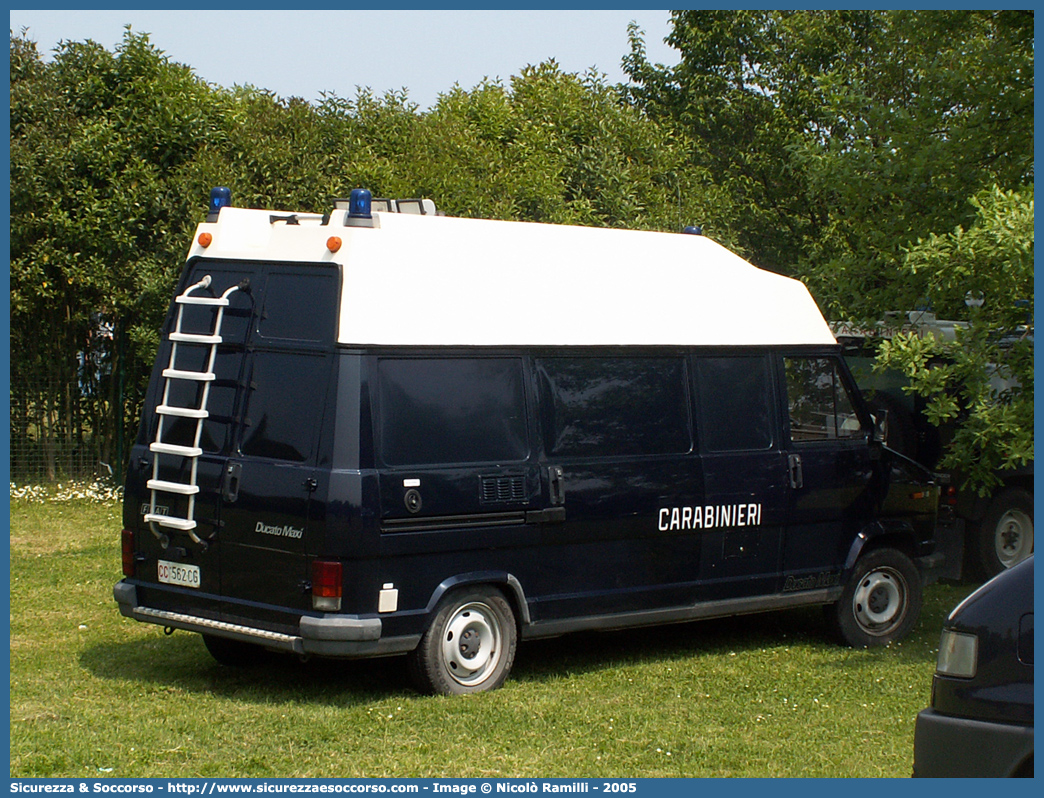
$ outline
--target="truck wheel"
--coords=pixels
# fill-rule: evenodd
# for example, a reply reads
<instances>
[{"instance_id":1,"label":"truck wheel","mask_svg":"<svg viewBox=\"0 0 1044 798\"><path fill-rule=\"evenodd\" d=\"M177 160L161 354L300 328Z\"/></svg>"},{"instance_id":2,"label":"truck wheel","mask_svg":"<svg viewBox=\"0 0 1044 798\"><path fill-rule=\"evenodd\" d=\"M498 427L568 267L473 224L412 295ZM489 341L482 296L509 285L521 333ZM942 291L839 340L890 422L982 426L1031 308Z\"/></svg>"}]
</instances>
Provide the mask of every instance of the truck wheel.
<instances>
[{"instance_id":1,"label":"truck wheel","mask_svg":"<svg viewBox=\"0 0 1044 798\"><path fill-rule=\"evenodd\" d=\"M1027 558L1034 550L1033 511L1033 500L1031 495L1022 489L1011 488L1003 491L992 499L984 516L975 528L976 548L979 558L979 564L983 577L989 578Z\"/></svg>"},{"instance_id":2,"label":"truck wheel","mask_svg":"<svg viewBox=\"0 0 1044 798\"><path fill-rule=\"evenodd\" d=\"M860 648L886 645L905 636L915 624L920 612L922 601L922 588L919 573L910 559L898 550L885 548L872 551L859 559L839 601L831 607L828 617L841 640L850 646Z\"/></svg>"},{"instance_id":3,"label":"truck wheel","mask_svg":"<svg viewBox=\"0 0 1044 798\"><path fill-rule=\"evenodd\" d=\"M213 635L202 634L204 644L211 656L222 665L230 667L243 667L258 664L266 658L266 650L255 644Z\"/></svg>"},{"instance_id":4,"label":"truck wheel","mask_svg":"<svg viewBox=\"0 0 1044 798\"><path fill-rule=\"evenodd\" d=\"M514 616L509 603L500 592L492 588L479 588L451 592L440 601L431 624L410 659L410 671L419 688L424 692L446 695L456 695L493 690L502 685L511 670L516 650L517 634Z\"/></svg>"}]
</instances>

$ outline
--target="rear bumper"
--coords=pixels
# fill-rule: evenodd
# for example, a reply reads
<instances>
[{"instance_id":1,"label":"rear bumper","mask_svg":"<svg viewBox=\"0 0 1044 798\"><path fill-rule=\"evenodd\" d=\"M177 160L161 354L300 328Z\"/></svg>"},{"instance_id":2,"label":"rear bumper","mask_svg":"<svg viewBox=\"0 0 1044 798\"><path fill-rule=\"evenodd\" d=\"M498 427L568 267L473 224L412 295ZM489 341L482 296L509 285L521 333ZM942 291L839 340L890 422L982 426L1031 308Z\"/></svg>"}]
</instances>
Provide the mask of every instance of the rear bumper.
<instances>
[{"instance_id":1,"label":"rear bumper","mask_svg":"<svg viewBox=\"0 0 1044 798\"><path fill-rule=\"evenodd\" d=\"M989 722L943 715L927 708L917 715L914 746L914 777L974 777L978 778L1009 777L1015 774L1023 763L1032 758L1034 731L1032 726Z\"/></svg>"},{"instance_id":2,"label":"rear bumper","mask_svg":"<svg viewBox=\"0 0 1044 798\"><path fill-rule=\"evenodd\" d=\"M156 624L169 628L229 638L260 645L267 648L300 654L339 657L365 657L406 652L415 648L419 641L419 636L392 638L382 638L382 621L378 618L361 618L357 616L330 614L300 617L297 634L289 634L265 629L248 623L232 622L148 607L139 604L135 585L122 581L115 585L113 594L122 615L142 622Z\"/></svg>"}]
</instances>

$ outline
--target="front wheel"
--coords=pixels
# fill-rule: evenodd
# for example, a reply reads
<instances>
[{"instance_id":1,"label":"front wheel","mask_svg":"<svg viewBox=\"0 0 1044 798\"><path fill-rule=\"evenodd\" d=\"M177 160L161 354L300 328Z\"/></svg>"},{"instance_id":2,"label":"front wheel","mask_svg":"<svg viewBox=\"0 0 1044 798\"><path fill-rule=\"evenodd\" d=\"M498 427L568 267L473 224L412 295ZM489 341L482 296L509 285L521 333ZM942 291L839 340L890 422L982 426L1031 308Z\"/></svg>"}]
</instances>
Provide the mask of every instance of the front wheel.
<instances>
[{"instance_id":1,"label":"front wheel","mask_svg":"<svg viewBox=\"0 0 1044 798\"><path fill-rule=\"evenodd\" d=\"M862 648L888 645L906 635L916 623L922 605L922 589L920 576L912 561L904 554L896 550L884 548L872 551L859 559L839 601L829 608L828 615L837 634L844 643L853 647Z\"/></svg>"},{"instance_id":2,"label":"front wheel","mask_svg":"<svg viewBox=\"0 0 1044 798\"><path fill-rule=\"evenodd\" d=\"M446 695L455 695L488 691L498 688L506 680L513 663L517 641L517 630L511 606L501 592L492 588L479 588L452 592L442 599L437 608L432 622L410 660L410 670L419 688L425 692Z\"/></svg>"}]
</instances>

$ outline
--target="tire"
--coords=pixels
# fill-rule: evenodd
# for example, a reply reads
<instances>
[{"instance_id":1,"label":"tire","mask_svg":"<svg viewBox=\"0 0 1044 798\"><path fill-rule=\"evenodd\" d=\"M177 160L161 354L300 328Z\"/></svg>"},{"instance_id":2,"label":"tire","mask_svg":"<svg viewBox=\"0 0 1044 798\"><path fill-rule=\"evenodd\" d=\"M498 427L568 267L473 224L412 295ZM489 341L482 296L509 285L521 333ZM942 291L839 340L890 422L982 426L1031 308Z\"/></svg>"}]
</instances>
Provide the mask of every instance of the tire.
<instances>
[{"instance_id":1,"label":"tire","mask_svg":"<svg viewBox=\"0 0 1044 798\"><path fill-rule=\"evenodd\" d=\"M857 648L885 646L903 637L911 630L918 619L922 603L922 586L920 576L912 561L904 554L894 549L875 549L859 558L837 604L829 608L828 617L837 635L845 644Z\"/></svg>"},{"instance_id":2,"label":"tire","mask_svg":"<svg viewBox=\"0 0 1044 798\"><path fill-rule=\"evenodd\" d=\"M977 566L981 576L987 579L1027 558L1034 550L1033 513L1033 497L1026 491L1015 487L1004 490L992 499L983 518L974 527L974 551L978 558Z\"/></svg>"},{"instance_id":3,"label":"tire","mask_svg":"<svg viewBox=\"0 0 1044 798\"><path fill-rule=\"evenodd\" d=\"M203 634L202 636L205 647L213 658L222 665L230 667L244 667L259 664L266 659L267 651L258 645L237 640L213 635Z\"/></svg>"},{"instance_id":4,"label":"tire","mask_svg":"<svg viewBox=\"0 0 1044 798\"><path fill-rule=\"evenodd\" d=\"M437 605L433 620L410 659L410 672L418 688L424 693L446 695L460 695L494 690L504 684L513 664L517 642L516 622L510 604L501 592L493 588L471 588L449 593Z\"/></svg>"}]
</instances>

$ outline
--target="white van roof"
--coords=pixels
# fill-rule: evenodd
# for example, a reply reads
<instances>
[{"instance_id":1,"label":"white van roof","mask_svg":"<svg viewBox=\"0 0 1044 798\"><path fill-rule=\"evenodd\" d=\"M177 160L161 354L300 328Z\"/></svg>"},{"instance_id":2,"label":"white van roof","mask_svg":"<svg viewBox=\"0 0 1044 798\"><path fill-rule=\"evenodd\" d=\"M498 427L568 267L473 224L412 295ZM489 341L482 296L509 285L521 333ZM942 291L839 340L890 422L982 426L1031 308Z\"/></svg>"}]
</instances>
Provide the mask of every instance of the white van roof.
<instances>
[{"instance_id":1,"label":"white van roof","mask_svg":"<svg viewBox=\"0 0 1044 798\"><path fill-rule=\"evenodd\" d=\"M373 211L373 226L344 226L345 212L336 210L325 225L321 217L301 215L288 225L282 213L224 207L217 222L200 225L190 254L218 258L336 262L343 268L338 342L357 345L485 346L494 345L631 346L684 345L717 346L835 344L835 339L804 283L757 268L710 239L699 235L484 220ZM341 247L332 253L326 243L331 236L341 239ZM202 231L213 235L206 249L198 243Z\"/></svg>"}]
</instances>

